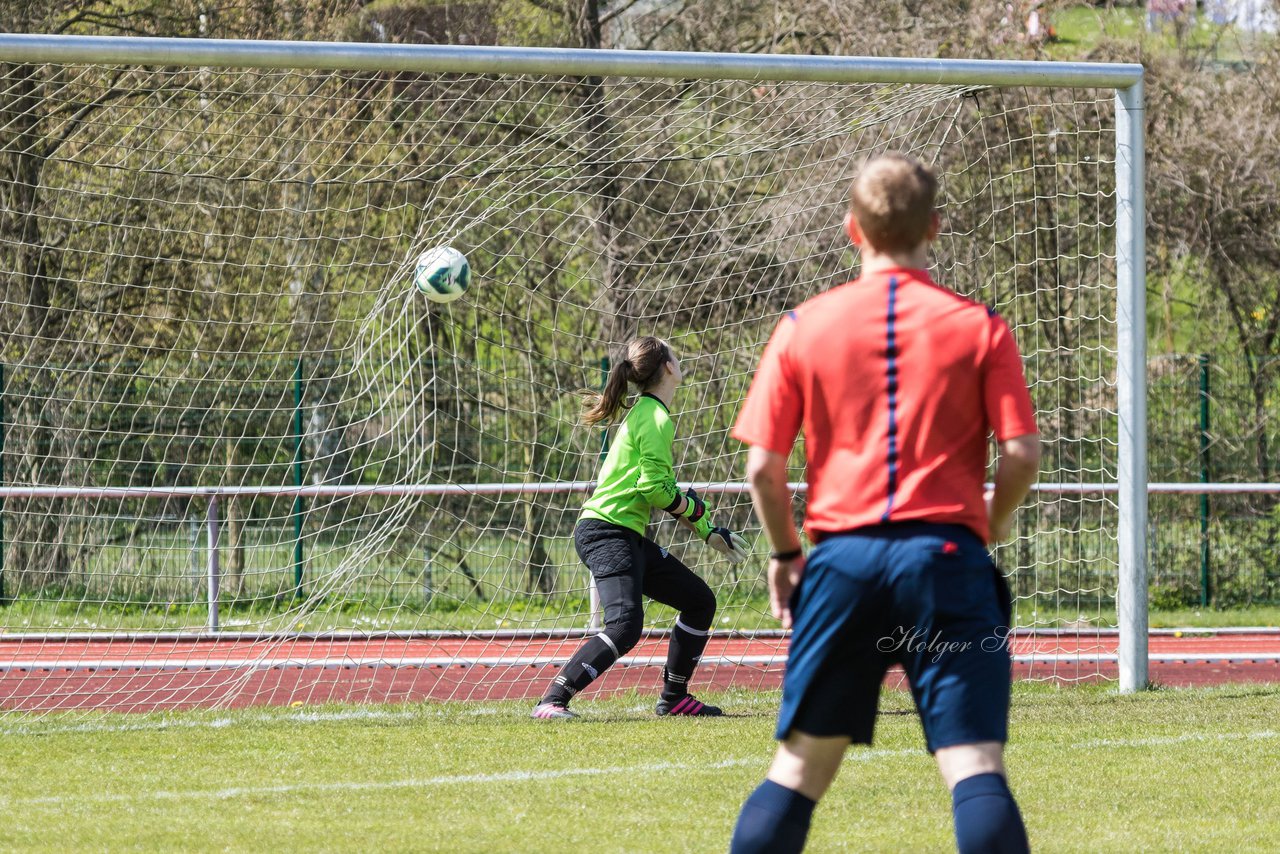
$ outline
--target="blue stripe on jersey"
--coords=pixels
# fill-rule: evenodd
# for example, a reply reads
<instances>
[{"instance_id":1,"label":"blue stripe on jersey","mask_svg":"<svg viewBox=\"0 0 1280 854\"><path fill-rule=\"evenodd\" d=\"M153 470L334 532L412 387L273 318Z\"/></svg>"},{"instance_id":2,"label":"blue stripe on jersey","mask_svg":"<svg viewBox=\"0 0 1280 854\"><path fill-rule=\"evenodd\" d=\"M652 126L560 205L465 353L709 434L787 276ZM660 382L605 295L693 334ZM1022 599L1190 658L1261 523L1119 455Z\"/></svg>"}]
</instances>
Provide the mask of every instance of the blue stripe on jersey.
<instances>
[{"instance_id":1,"label":"blue stripe on jersey","mask_svg":"<svg viewBox=\"0 0 1280 854\"><path fill-rule=\"evenodd\" d=\"M896 336L896 321L898 280L896 276L891 276L889 281L886 323L886 373L888 408L888 450L887 454L888 472L887 500L885 509L881 516L881 523L888 523L893 509L899 473L898 423L897 416L899 381L898 350Z\"/></svg>"}]
</instances>

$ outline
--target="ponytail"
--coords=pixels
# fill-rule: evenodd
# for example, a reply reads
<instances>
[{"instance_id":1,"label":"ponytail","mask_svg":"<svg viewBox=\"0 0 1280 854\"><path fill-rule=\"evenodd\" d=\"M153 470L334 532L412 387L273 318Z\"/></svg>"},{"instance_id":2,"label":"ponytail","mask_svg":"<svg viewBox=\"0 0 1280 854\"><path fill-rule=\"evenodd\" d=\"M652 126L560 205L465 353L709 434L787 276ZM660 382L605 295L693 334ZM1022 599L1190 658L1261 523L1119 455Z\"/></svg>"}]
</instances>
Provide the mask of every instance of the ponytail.
<instances>
[{"instance_id":1,"label":"ponytail","mask_svg":"<svg viewBox=\"0 0 1280 854\"><path fill-rule=\"evenodd\" d=\"M592 393L588 400L588 405L581 416L583 421L588 427L611 421L624 403L632 370L631 363L625 359L615 359L611 365L604 389L600 394Z\"/></svg>"},{"instance_id":2,"label":"ponytail","mask_svg":"<svg viewBox=\"0 0 1280 854\"><path fill-rule=\"evenodd\" d=\"M590 427L612 420L620 409L624 407L629 384L634 383L642 388L647 388L659 377L662 367L672 359L671 351L662 340L652 336L646 336L632 340L618 353L614 355L604 389L601 393L585 392L588 404L582 415L583 422Z\"/></svg>"}]
</instances>

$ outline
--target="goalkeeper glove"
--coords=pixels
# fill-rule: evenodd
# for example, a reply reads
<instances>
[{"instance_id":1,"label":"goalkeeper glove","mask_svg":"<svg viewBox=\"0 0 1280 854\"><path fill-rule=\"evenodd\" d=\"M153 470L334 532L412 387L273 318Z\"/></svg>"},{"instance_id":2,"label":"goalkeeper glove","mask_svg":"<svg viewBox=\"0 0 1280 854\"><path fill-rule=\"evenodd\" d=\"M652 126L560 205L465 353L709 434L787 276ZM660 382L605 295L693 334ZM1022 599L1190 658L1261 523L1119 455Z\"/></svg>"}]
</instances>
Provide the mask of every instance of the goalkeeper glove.
<instances>
[{"instance_id":1,"label":"goalkeeper glove","mask_svg":"<svg viewBox=\"0 0 1280 854\"><path fill-rule=\"evenodd\" d=\"M712 548L724 555L732 564L739 564L745 560L749 552L748 543L742 536L723 527L716 527L711 529L706 541Z\"/></svg>"},{"instance_id":2,"label":"goalkeeper glove","mask_svg":"<svg viewBox=\"0 0 1280 854\"><path fill-rule=\"evenodd\" d=\"M738 564L745 560L749 551L747 542L744 538L724 527L713 527L705 503L691 486L684 495L687 500L686 506L682 512L673 514L678 519L688 524L703 541L722 554L733 564Z\"/></svg>"}]
</instances>

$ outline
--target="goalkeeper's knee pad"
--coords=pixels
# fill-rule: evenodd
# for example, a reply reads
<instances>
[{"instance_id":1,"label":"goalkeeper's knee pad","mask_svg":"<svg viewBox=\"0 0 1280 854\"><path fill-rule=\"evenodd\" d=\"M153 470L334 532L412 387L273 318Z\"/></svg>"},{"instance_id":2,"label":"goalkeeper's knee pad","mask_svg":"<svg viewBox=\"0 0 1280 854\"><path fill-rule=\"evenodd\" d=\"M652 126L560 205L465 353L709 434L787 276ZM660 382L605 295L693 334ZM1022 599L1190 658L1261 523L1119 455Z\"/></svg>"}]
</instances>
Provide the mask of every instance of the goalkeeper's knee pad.
<instances>
[{"instance_id":1,"label":"goalkeeper's knee pad","mask_svg":"<svg viewBox=\"0 0 1280 854\"><path fill-rule=\"evenodd\" d=\"M692 629L700 631L705 631L710 629L713 623L717 604L714 593L704 584L695 593L692 601L683 608L680 615L680 622Z\"/></svg>"},{"instance_id":2,"label":"goalkeeper's knee pad","mask_svg":"<svg viewBox=\"0 0 1280 854\"><path fill-rule=\"evenodd\" d=\"M619 657L630 651L638 642L641 636L643 628L643 615L631 610L623 612L619 619L609 622L603 633L613 643Z\"/></svg>"}]
</instances>

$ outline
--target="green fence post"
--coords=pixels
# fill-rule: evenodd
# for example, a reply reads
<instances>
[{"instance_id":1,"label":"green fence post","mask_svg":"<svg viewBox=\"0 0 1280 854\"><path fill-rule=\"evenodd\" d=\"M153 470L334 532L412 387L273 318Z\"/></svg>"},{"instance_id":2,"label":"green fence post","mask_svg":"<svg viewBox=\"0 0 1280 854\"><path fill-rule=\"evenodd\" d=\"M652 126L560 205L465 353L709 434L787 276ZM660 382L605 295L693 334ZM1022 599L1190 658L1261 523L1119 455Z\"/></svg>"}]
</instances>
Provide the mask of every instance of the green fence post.
<instances>
[{"instance_id":1,"label":"green fence post","mask_svg":"<svg viewBox=\"0 0 1280 854\"><path fill-rule=\"evenodd\" d=\"M4 485L5 477L4 464L5 416L4 397L5 387L4 366L0 362L0 486ZM4 498L0 495L0 605L7 605L9 601L5 587L5 565L4 561L6 546L4 532Z\"/></svg>"},{"instance_id":2,"label":"green fence post","mask_svg":"<svg viewBox=\"0 0 1280 854\"><path fill-rule=\"evenodd\" d=\"M1200 483L1205 484L1210 483L1210 394L1209 375L1210 355L1201 353L1198 358L1200 411L1199 416L1199 445ZM1200 605L1207 608L1211 600L1210 573L1210 502L1208 493L1202 493L1199 498L1200 544Z\"/></svg>"},{"instance_id":3,"label":"green fence post","mask_svg":"<svg viewBox=\"0 0 1280 854\"><path fill-rule=\"evenodd\" d=\"M302 444L303 418L303 358L299 356L296 363L294 377L294 389L295 405L293 421L294 433L294 459L293 468L295 486L303 487ZM304 501L302 494L297 494L293 504L294 550L294 566L295 598L304 598L303 582L304 569L303 538L303 523Z\"/></svg>"}]
</instances>

